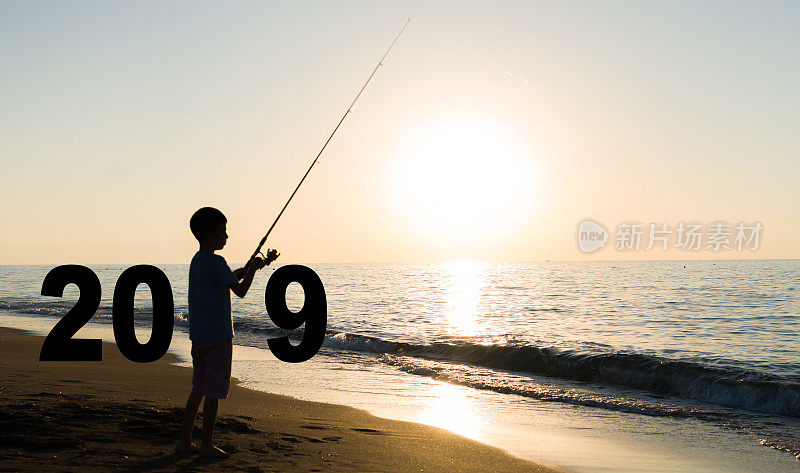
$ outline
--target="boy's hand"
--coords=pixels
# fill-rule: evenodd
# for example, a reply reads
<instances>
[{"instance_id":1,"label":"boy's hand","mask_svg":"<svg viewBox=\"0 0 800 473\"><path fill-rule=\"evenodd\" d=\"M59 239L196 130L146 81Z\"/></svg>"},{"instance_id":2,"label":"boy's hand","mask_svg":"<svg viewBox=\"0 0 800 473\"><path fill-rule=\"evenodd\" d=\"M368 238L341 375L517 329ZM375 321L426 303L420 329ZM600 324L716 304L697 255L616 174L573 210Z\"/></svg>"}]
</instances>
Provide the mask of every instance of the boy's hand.
<instances>
[{"instance_id":1,"label":"boy's hand","mask_svg":"<svg viewBox=\"0 0 800 473\"><path fill-rule=\"evenodd\" d=\"M266 256L265 265L269 265L272 261L276 260L280 255L280 253L278 253L276 249L269 249L267 252Z\"/></svg>"},{"instance_id":2,"label":"boy's hand","mask_svg":"<svg viewBox=\"0 0 800 473\"><path fill-rule=\"evenodd\" d=\"M251 266L255 270L259 270L266 266L267 263L266 263L264 259L257 256L255 256L255 257L251 259L247 266Z\"/></svg>"}]
</instances>

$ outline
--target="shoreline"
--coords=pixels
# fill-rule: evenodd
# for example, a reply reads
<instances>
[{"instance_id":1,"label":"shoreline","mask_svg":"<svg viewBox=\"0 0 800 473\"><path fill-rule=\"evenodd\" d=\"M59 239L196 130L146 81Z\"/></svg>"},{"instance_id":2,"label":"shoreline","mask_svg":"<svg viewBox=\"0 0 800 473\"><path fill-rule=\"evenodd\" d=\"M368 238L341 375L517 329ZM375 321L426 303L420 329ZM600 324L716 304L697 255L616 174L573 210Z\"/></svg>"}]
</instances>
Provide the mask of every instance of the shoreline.
<instances>
[{"instance_id":1,"label":"shoreline","mask_svg":"<svg viewBox=\"0 0 800 473\"><path fill-rule=\"evenodd\" d=\"M78 468L82 471L171 471L188 468L204 471L519 471L563 472L513 456L504 451L432 426L376 417L362 410L341 405L307 401L245 388L233 378L229 398L221 402L215 437L218 445L234 454L224 460L210 460L173 454L186 398L191 388L191 369L173 364L181 361L169 353L155 363L137 364L125 359L112 343L103 343L103 362L38 362L43 337L0 326L0 368L5 375L1 388L0 471L50 471L55 467ZM197 420L195 440L201 425Z\"/></svg>"}]
</instances>

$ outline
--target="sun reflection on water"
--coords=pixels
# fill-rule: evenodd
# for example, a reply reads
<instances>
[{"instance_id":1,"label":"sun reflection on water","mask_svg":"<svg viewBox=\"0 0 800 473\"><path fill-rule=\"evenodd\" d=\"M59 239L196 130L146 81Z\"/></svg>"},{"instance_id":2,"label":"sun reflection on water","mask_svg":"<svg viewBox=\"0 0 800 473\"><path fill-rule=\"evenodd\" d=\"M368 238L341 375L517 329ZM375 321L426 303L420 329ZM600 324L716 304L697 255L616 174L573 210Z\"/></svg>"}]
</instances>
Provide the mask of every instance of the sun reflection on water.
<instances>
[{"instance_id":1,"label":"sun reflection on water","mask_svg":"<svg viewBox=\"0 0 800 473\"><path fill-rule=\"evenodd\" d=\"M445 315L455 335L462 336L473 336L477 334L479 326L477 319L477 309L485 283L485 277L486 263L475 261L452 261L444 264L444 268L449 280L446 296L447 305Z\"/></svg>"},{"instance_id":2,"label":"sun reflection on water","mask_svg":"<svg viewBox=\"0 0 800 473\"><path fill-rule=\"evenodd\" d=\"M472 401L468 395L467 388L439 382L431 386L430 398L429 403L420 415L420 422L429 425L446 429L463 436L475 439L480 439L480 430L485 423L477 413Z\"/></svg>"}]
</instances>

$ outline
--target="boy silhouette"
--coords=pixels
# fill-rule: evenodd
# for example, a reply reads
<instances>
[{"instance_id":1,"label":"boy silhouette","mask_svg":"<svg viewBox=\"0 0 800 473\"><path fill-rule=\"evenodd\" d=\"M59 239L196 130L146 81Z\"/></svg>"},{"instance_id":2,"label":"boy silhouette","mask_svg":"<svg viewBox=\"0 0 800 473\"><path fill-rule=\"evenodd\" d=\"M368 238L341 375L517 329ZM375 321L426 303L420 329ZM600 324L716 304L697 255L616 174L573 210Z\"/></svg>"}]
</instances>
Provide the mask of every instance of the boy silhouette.
<instances>
[{"instance_id":1,"label":"boy silhouette","mask_svg":"<svg viewBox=\"0 0 800 473\"><path fill-rule=\"evenodd\" d=\"M275 250L268 251L266 260L256 256L243 268L232 271L223 257L214 253L224 247L228 236L226 232L227 219L218 209L205 207L195 211L190 220L190 229L199 243L199 249L191 261L188 287L189 327L193 368L192 391L187 400L180 441L175 451L179 453L199 452L201 456L218 458L228 456L226 452L213 445L213 435L219 400L227 398L230 384L233 330L231 311L230 290L241 298L245 297L252 282L255 272L267 265L279 255ZM205 397L202 442L199 448L191 442L192 431L202 398Z\"/></svg>"}]
</instances>

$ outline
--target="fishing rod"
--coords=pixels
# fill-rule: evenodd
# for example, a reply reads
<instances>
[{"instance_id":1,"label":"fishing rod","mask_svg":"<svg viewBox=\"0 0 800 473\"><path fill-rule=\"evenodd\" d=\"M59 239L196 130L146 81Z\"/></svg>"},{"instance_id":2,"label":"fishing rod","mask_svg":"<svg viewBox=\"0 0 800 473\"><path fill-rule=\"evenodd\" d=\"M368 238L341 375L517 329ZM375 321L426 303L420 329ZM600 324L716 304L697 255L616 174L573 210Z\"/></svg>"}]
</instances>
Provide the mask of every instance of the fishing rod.
<instances>
[{"instance_id":1,"label":"fishing rod","mask_svg":"<svg viewBox=\"0 0 800 473\"><path fill-rule=\"evenodd\" d=\"M351 112L355 104L379 68L384 60L407 26L410 21L410 17L392 42L348 108L336 126L303 176L268 230L257 246L248 263L260 254L267 260L267 256L262 253L261 250L271 232L274 228L295 195L333 137L345 119ZM272 250L267 253L275 256L271 259L277 258L277 253L272 253L276 250Z\"/></svg>"}]
</instances>

